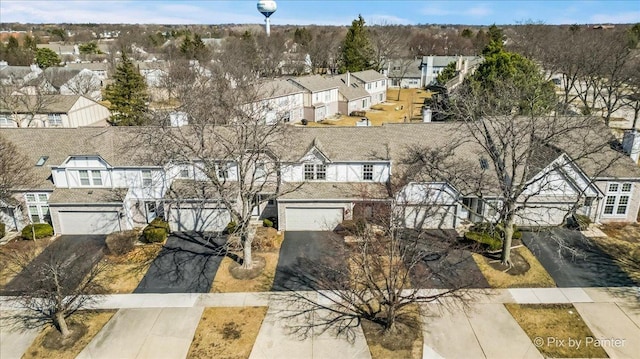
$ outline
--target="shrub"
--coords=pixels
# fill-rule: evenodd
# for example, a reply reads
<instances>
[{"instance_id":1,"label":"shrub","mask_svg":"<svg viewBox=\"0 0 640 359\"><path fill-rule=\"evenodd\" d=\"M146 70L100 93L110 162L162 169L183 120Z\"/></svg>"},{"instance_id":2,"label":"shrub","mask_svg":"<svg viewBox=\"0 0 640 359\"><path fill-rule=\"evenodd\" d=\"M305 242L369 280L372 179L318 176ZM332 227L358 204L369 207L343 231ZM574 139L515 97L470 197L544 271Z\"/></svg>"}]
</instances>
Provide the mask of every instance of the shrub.
<instances>
[{"instance_id":1,"label":"shrub","mask_svg":"<svg viewBox=\"0 0 640 359\"><path fill-rule=\"evenodd\" d=\"M266 227L274 227L274 225L272 221L268 219L264 218L266 219L263 219L263 226Z\"/></svg>"},{"instance_id":2,"label":"shrub","mask_svg":"<svg viewBox=\"0 0 640 359\"><path fill-rule=\"evenodd\" d=\"M4 223L0 222L0 238L3 238L5 236L6 232L6 227Z\"/></svg>"},{"instance_id":3,"label":"shrub","mask_svg":"<svg viewBox=\"0 0 640 359\"><path fill-rule=\"evenodd\" d=\"M32 225L28 225L22 229L21 236L25 239L33 239L34 235L36 239L53 236L53 228L50 224L46 223L37 223Z\"/></svg>"},{"instance_id":4,"label":"shrub","mask_svg":"<svg viewBox=\"0 0 640 359\"><path fill-rule=\"evenodd\" d=\"M475 232L486 233L500 239L504 239L504 227L500 224L496 224L485 222L476 224L470 228L470 231ZM514 224L514 232L512 238L514 240L518 240L522 238L522 233L520 229Z\"/></svg>"},{"instance_id":5,"label":"shrub","mask_svg":"<svg viewBox=\"0 0 640 359\"><path fill-rule=\"evenodd\" d=\"M115 255L123 255L131 251L134 247L135 242L138 237L138 230L129 230L127 231L115 232L107 236L106 241L106 245L110 252Z\"/></svg>"},{"instance_id":6,"label":"shrub","mask_svg":"<svg viewBox=\"0 0 640 359\"><path fill-rule=\"evenodd\" d=\"M579 214L574 214L573 216L568 218L567 221L568 227L572 229L576 229L582 231L583 231L587 230L589 226L592 222L590 218L587 216Z\"/></svg>"},{"instance_id":7,"label":"shrub","mask_svg":"<svg viewBox=\"0 0 640 359\"><path fill-rule=\"evenodd\" d=\"M232 234L236 232L238 228L237 227L237 223L234 221L230 221L226 227L224 231L225 234Z\"/></svg>"},{"instance_id":8,"label":"shrub","mask_svg":"<svg viewBox=\"0 0 640 359\"><path fill-rule=\"evenodd\" d=\"M159 228L147 227L143 232L144 237L146 242L151 243L157 243L164 242L167 238L168 234L167 233L163 228Z\"/></svg>"},{"instance_id":9,"label":"shrub","mask_svg":"<svg viewBox=\"0 0 640 359\"><path fill-rule=\"evenodd\" d=\"M484 232L468 231L470 232L465 233L465 238L480 243L487 245L489 250L499 250L502 246L502 240L498 237L492 235L488 233Z\"/></svg>"},{"instance_id":10,"label":"shrub","mask_svg":"<svg viewBox=\"0 0 640 359\"><path fill-rule=\"evenodd\" d=\"M161 218L157 216L143 231L143 236L146 242L151 243L164 242L167 238L170 231L169 224Z\"/></svg>"},{"instance_id":11,"label":"shrub","mask_svg":"<svg viewBox=\"0 0 640 359\"><path fill-rule=\"evenodd\" d=\"M340 228L341 226L341 230L353 235L358 234L362 234L366 228L367 222L364 218L358 218L354 220L345 220L341 223Z\"/></svg>"},{"instance_id":12,"label":"shrub","mask_svg":"<svg viewBox=\"0 0 640 359\"><path fill-rule=\"evenodd\" d=\"M256 229L256 234L252 243L252 249L256 250L267 251L276 249L280 248L283 237L282 235L278 235L278 231L272 227L261 227Z\"/></svg>"}]
</instances>

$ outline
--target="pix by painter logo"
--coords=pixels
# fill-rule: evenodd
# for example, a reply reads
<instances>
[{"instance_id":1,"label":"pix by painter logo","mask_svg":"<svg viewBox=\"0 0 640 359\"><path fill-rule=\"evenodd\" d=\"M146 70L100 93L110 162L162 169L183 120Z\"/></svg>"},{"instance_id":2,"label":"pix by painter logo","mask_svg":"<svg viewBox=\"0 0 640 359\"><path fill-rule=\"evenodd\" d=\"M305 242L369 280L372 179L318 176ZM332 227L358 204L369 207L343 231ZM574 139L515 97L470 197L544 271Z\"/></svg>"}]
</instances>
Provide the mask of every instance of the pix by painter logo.
<instances>
[{"instance_id":1,"label":"pix by painter logo","mask_svg":"<svg viewBox=\"0 0 640 359\"><path fill-rule=\"evenodd\" d=\"M595 338L593 337L577 338L542 337L535 337L533 340L533 344L537 347L558 347L579 349L586 346L599 347L624 347L626 339L616 338Z\"/></svg>"}]
</instances>

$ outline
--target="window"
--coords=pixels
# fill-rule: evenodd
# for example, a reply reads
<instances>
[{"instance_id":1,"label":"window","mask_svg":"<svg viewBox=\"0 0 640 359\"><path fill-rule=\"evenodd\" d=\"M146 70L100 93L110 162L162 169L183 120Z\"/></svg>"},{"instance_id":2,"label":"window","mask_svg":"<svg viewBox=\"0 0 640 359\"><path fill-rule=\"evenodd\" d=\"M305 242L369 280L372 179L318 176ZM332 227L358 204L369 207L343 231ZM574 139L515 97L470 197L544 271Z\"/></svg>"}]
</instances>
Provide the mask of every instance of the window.
<instances>
[{"instance_id":1,"label":"window","mask_svg":"<svg viewBox=\"0 0 640 359\"><path fill-rule=\"evenodd\" d=\"M61 114L48 114L48 121L50 126L61 126L62 124Z\"/></svg>"},{"instance_id":2,"label":"window","mask_svg":"<svg viewBox=\"0 0 640 359\"><path fill-rule=\"evenodd\" d=\"M371 90L371 85L369 82L366 87L368 89L366 90Z\"/></svg>"},{"instance_id":3,"label":"window","mask_svg":"<svg viewBox=\"0 0 640 359\"><path fill-rule=\"evenodd\" d=\"M322 164L304 164L304 180L326 180L326 165Z\"/></svg>"},{"instance_id":4,"label":"window","mask_svg":"<svg viewBox=\"0 0 640 359\"><path fill-rule=\"evenodd\" d=\"M89 186L91 185L89 177L89 171L87 170L80 170L79 173L80 181L80 185L83 186Z\"/></svg>"},{"instance_id":5,"label":"window","mask_svg":"<svg viewBox=\"0 0 640 359\"><path fill-rule=\"evenodd\" d=\"M101 175L101 171L97 170L78 170L81 187L82 186L102 186L103 184Z\"/></svg>"},{"instance_id":6,"label":"window","mask_svg":"<svg viewBox=\"0 0 640 359\"><path fill-rule=\"evenodd\" d=\"M0 126L3 125L8 125L12 122L11 117L10 115L6 114L0 114Z\"/></svg>"},{"instance_id":7,"label":"window","mask_svg":"<svg viewBox=\"0 0 640 359\"><path fill-rule=\"evenodd\" d=\"M330 91L326 91L325 94L324 99L325 103L327 103L331 101L331 95Z\"/></svg>"},{"instance_id":8,"label":"window","mask_svg":"<svg viewBox=\"0 0 640 359\"><path fill-rule=\"evenodd\" d=\"M95 186L102 186L103 184L100 171L91 171L92 179L94 187Z\"/></svg>"},{"instance_id":9,"label":"window","mask_svg":"<svg viewBox=\"0 0 640 359\"><path fill-rule=\"evenodd\" d=\"M180 178L188 178L189 176L189 170L186 168L184 168L179 171L178 176Z\"/></svg>"},{"instance_id":10,"label":"window","mask_svg":"<svg viewBox=\"0 0 640 359\"><path fill-rule=\"evenodd\" d=\"M224 163L220 163L216 165L216 168L218 179L223 180L227 179L229 176L228 169L228 165Z\"/></svg>"},{"instance_id":11,"label":"window","mask_svg":"<svg viewBox=\"0 0 640 359\"><path fill-rule=\"evenodd\" d=\"M48 203L48 193L27 193L25 197L27 205L29 216L31 223L42 223L46 222L50 223L50 213Z\"/></svg>"},{"instance_id":12,"label":"window","mask_svg":"<svg viewBox=\"0 0 640 359\"><path fill-rule=\"evenodd\" d=\"M371 164L367 164L363 165L363 180L373 180L373 165Z\"/></svg>"},{"instance_id":13,"label":"window","mask_svg":"<svg viewBox=\"0 0 640 359\"><path fill-rule=\"evenodd\" d=\"M256 163L255 173L255 177L258 178L262 178L266 176L266 170L265 165L266 164L258 162L260 163Z\"/></svg>"},{"instance_id":14,"label":"window","mask_svg":"<svg viewBox=\"0 0 640 359\"><path fill-rule=\"evenodd\" d=\"M142 183L143 187L150 187L152 184L152 175L150 170L142 170Z\"/></svg>"},{"instance_id":15,"label":"window","mask_svg":"<svg viewBox=\"0 0 640 359\"><path fill-rule=\"evenodd\" d=\"M613 216L620 215L627 215L628 206L630 201L630 193L632 189L632 183L610 183L608 186L608 191L605 200L604 210L604 214Z\"/></svg>"}]
</instances>

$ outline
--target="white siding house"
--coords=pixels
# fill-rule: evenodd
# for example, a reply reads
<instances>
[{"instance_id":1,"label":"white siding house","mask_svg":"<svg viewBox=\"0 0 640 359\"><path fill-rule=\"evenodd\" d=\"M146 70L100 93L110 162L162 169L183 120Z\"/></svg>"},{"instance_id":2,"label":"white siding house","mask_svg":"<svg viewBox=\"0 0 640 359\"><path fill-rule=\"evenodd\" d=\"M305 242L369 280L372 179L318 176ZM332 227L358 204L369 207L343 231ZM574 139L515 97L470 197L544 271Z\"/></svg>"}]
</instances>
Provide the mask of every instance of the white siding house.
<instances>
[{"instance_id":1,"label":"white siding house","mask_svg":"<svg viewBox=\"0 0 640 359\"><path fill-rule=\"evenodd\" d=\"M39 96L21 95L13 95L9 106L0 109L0 127L59 127L106 126L111 112L104 106L86 97L77 95L43 95Z\"/></svg>"},{"instance_id":2,"label":"white siding house","mask_svg":"<svg viewBox=\"0 0 640 359\"><path fill-rule=\"evenodd\" d=\"M365 71L355 72L350 75L361 83L364 89L370 94L371 98L371 105L375 105L386 101L387 80L387 76L376 71L372 70L367 70Z\"/></svg>"},{"instance_id":3,"label":"white siding house","mask_svg":"<svg viewBox=\"0 0 640 359\"><path fill-rule=\"evenodd\" d=\"M289 79L290 82L305 90L304 97L304 118L310 121L317 122L329 117L331 117L338 113L338 85L330 80L318 75L306 76Z\"/></svg>"}]
</instances>

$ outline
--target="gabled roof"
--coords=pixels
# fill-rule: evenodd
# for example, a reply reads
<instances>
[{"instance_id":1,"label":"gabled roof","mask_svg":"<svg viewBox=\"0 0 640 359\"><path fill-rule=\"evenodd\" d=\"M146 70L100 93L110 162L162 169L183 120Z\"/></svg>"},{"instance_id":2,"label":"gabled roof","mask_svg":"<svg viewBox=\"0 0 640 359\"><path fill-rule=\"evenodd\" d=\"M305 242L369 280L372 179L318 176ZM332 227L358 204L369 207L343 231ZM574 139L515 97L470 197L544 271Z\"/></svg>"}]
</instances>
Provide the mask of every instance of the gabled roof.
<instances>
[{"instance_id":1,"label":"gabled roof","mask_svg":"<svg viewBox=\"0 0 640 359\"><path fill-rule=\"evenodd\" d=\"M12 108L0 108L0 112L21 113L30 113L35 109L37 114L59 113L67 113L76 104L80 97L85 97L78 95L42 95L38 96L34 95L13 95L13 102L10 106Z\"/></svg>"},{"instance_id":2,"label":"gabled roof","mask_svg":"<svg viewBox=\"0 0 640 359\"><path fill-rule=\"evenodd\" d=\"M338 89L339 93L343 96L349 101L363 98L370 97L370 95L359 82L354 79L351 79L351 83L347 86L347 77L347 74L338 75L329 79L339 86Z\"/></svg>"},{"instance_id":3,"label":"gabled roof","mask_svg":"<svg viewBox=\"0 0 640 359\"><path fill-rule=\"evenodd\" d=\"M288 80L312 92L317 92L332 89L338 88L338 85L334 83L334 82L319 75L309 75L311 76L306 76L291 78Z\"/></svg>"},{"instance_id":4,"label":"gabled roof","mask_svg":"<svg viewBox=\"0 0 640 359\"><path fill-rule=\"evenodd\" d=\"M372 82L386 79L387 77L385 75L378 72L374 70L366 70L364 71L354 72L350 74L365 83Z\"/></svg>"},{"instance_id":5,"label":"gabled roof","mask_svg":"<svg viewBox=\"0 0 640 359\"><path fill-rule=\"evenodd\" d=\"M65 67L72 69L87 69L93 71L107 71L109 66L109 64L104 62L93 62L89 63L68 63Z\"/></svg>"},{"instance_id":6,"label":"gabled roof","mask_svg":"<svg viewBox=\"0 0 640 359\"><path fill-rule=\"evenodd\" d=\"M391 60L388 68L389 72L388 77L391 78L396 78L400 77L405 78L420 78L422 74L420 67L422 63L422 59L417 59L410 62L406 62L406 60Z\"/></svg>"},{"instance_id":7,"label":"gabled roof","mask_svg":"<svg viewBox=\"0 0 640 359\"><path fill-rule=\"evenodd\" d=\"M79 69L75 69L58 67L49 67L44 70L42 74L38 78L33 80L34 81L40 80L44 77L47 81L57 89L58 89L80 73L83 70Z\"/></svg>"},{"instance_id":8,"label":"gabled roof","mask_svg":"<svg viewBox=\"0 0 640 359\"><path fill-rule=\"evenodd\" d=\"M286 80L278 79L274 79L257 84L256 86L258 89L258 96L262 99L268 99L281 97L305 92L306 91Z\"/></svg>"}]
</instances>

